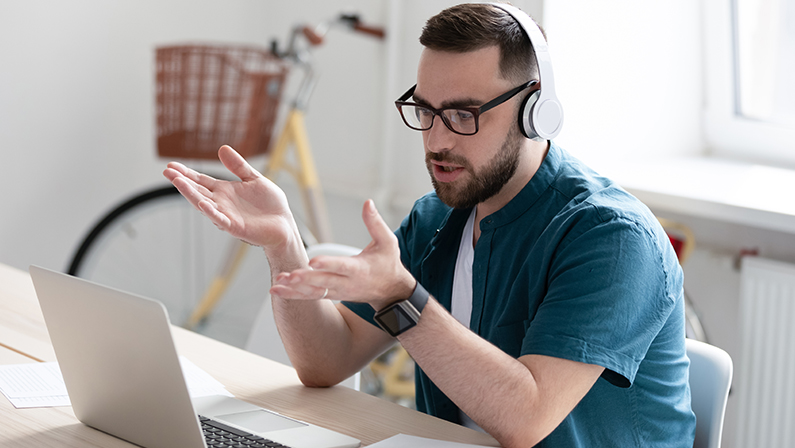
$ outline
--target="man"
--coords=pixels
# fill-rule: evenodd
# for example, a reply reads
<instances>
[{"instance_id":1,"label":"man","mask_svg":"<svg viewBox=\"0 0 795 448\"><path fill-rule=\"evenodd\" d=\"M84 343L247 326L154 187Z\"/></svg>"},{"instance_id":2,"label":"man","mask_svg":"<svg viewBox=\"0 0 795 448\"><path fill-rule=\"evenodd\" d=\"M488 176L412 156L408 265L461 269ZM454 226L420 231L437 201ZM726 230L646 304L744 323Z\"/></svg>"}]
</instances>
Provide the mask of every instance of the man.
<instances>
[{"instance_id":1,"label":"man","mask_svg":"<svg viewBox=\"0 0 795 448\"><path fill-rule=\"evenodd\" d=\"M322 257L308 260L284 194L228 147L222 147L218 157L241 182L218 181L174 163L164 172L187 198L218 227L265 250L272 267L274 315L287 351L303 383L309 386L332 386L358 371L395 341L375 321L395 335L417 364L417 409L489 432L504 446L692 446L695 425L687 382L688 361L685 354L682 274L666 236L648 209L608 180L598 176L549 140L524 138L516 119L524 99L540 86L532 47L513 18L494 5L469 4L452 7L429 20L420 39L425 48L420 59L416 87L398 102L406 124L422 131L427 164L435 191L419 199L396 233L392 233L369 200L361 213L373 241L356 258ZM488 110L472 110L490 102Z\"/></svg>"}]
</instances>

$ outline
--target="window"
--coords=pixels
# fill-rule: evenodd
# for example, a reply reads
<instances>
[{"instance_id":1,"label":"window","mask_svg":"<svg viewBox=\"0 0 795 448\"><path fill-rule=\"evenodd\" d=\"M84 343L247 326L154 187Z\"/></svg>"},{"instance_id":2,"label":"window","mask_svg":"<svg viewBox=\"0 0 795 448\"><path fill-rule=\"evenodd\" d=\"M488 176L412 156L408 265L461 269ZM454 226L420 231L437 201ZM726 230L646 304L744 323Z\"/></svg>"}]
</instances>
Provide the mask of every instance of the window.
<instances>
[{"instance_id":1,"label":"window","mask_svg":"<svg viewBox=\"0 0 795 448\"><path fill-rule=\"evenodd\" d=\"M736 102L737 114L749 119L790 126L795 125L795 0L734 0L735 67L736 83Z\"/></svg>"},{"instance_id":2,"label":"window","mask_svg":"<svg viewBox=\"0 0 795 448\"><path fill-rule=\"evenodd\" d=\"M704 49L706 85L706 98L704 122L706 143L713 155L751 160L795 167L795 0L704 0Z\"/></svg>"}]
</instances>

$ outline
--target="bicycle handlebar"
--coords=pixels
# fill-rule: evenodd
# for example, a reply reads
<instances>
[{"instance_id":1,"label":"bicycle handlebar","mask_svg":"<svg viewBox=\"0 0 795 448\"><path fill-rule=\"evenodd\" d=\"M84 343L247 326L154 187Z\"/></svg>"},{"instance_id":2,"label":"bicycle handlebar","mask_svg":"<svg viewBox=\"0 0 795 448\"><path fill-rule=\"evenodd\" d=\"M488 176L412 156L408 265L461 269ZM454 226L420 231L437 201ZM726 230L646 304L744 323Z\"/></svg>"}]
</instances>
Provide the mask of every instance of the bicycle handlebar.
<instances>
[{"instance_id":1,"label":"bicycle handlebar","mask_svg":"<svg viewBox=\"0 0 795 448\"><path fill-rule=\"evenodd\" d=\"M293 27L286 50L281 52L277 40L271 41L271 51L276 57L293 61L304 69L304 77L299 87L294 104L295 108L301 110L305 108L314 85L316 77L311 65L311 48L322 44L327 33L333 26L344 27L360 33L366 34L376 38L383 39L385 35L383 27L362 24L357 14L347 14L343 13L333 20L323 22L314 27L302 24ZM305 41L302 46L299 41ZM298 38L303 35L303 39Z\"/></svg>"},{"instance_id":2,"label":"bicycle handlebar","mask_svg":"<svg viewBox=\"0 0 795 448\"><path fill-rule=\"evenodd\" d=\"M377 38L383 39L385 36L384 28L370 25L366 25L362 23L358 14L346 14L344 13L339 16L338 21L347 25L355 31L370 35Z\"/></svg>"},{"instance_id":3,"label":"bicycle handlebar","mask_svg":"<svg viewBox=\"0 0 795 448\"><path fill-rule=\"evenodd\" d=\"M385 36L385 32L382 27L378 27L359 24L357 24L352 28L356 31L376 37L382 40Z\"/></svg>"},{"instance_id":4,"label":"bicycle handlebar","mask_svg":"<svg viewBox=\"0 0 795 448\"><path fill-rule=\"evenodd\" d=\"M317 46L322 44L324 39L323 35L316 33L314 29L308 26L301 27L301 31L309 43L313 46Z\"/></svg>"},{"instance_id":5,"label":"bicycle handlebar","mask_svg":"<svg viewBox=\"0 0 795 448\"><path fill-rule=\"evenodd\" d=\"M325 23L313 28L307 25L298 26L296 30L301 32L311 46L317 46L322 44L326 33L332 24L336 23L344 25L354 31L369 35L382 40L386 36L383 27L363 24L357 14L345 14L343 13L335 20L329 23Z\"/></svg>"}]
</instances>

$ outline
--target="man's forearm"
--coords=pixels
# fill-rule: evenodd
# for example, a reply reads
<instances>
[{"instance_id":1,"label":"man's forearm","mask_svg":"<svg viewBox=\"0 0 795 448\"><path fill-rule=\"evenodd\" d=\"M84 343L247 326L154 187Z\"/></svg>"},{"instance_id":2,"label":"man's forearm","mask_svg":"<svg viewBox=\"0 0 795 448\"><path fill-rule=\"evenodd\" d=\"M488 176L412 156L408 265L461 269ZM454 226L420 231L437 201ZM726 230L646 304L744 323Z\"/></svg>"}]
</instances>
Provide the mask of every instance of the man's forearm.
<instances>
[{"instance_id":1,"label":"man's forearm","mask_svg":"<svg viewBox=\"0 0 795 448\"><path fill-rule=\"evenodd\" d=\"M302 382L309 386L324 386L334 380L325 380L319 373L327 374L333 366L326 357L339 348L333 336L340 331L339 315L331 302L326 300L310 301L282 299L275 295L271 296L275 322L286 351ZM308 267L308 259L306 251L300 241L300 235L296 228L292 233L292 237L279 246L265 249L271 270L272 285L276 283L276 277L283 272L288 272ZM316 371L319 364L329 368L325 373ZM331 342L326 346L325 341Z\"/></svg>"},{"instance_id":2,"label":"man's forearm","mask_svg":"<svg viewBox=\"0 0 795 448\"><path fill-rule=\"evenodd\" d=\"M432 298L425 307L418 325L397 337L399 341L433 382L471 418L506 447L534 445L548 435L573 408L590 388L601 372L601 367L545 357L524 357L517 360L478 336L455 320L439 303ZM536 372L530 368L539 366Z\"/></svg>"},{"instance_id":3,"label":"man's forearm","mask_svg":"<svg viewBox=\"0 0 795 448\"><path fill-rule=\"evenodd\" d=\"M331 386L340 382L357 372L371 359L386 347L384 342L389 340L370 325L357 317L343 306L327 300L286 299L272 294L272 303L276 325L288 355L301 380L305 385L316 387ZM307 256L302 244L294 243L266 251L271 267L273 283L279 274L309 267ZM361 333L372 333L362 337Z\"/></svg>"},{"instance_id":4,"label":"man's forearm","mask_svg":"<svg viewBox=\"0 0 795 448\"><path fill-rule=\"evenodd\" d=\"M344 348L350 345L350 335L344 320L331 301L327 300L311 301L284 299L274 296L272 302L276 324L287 353L301 380L308 387L332 386L348 377L345 363Z\"/></svg>"}]
</instances>

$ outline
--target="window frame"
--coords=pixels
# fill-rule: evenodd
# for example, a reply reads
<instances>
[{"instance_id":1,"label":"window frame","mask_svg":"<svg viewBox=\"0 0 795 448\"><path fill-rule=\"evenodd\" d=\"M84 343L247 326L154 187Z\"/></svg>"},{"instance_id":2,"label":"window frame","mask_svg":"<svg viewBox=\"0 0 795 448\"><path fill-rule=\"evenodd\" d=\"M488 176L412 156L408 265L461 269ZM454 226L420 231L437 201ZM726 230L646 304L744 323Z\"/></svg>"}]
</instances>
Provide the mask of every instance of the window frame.
<instances>
[{"instance_id":1,"label":"window frame","mask_svg":"<svg viewBox=\"0 0 795 448\"><path fill-rule=\"evenodd\" d=\"M736 86L735 82L734 6L734 0L703 0L702 18L704 26L704 70L705 82L704 137L708 153L714 156L751 161L795 168L795 127L763 122L747 118L736 114L735 100Z\"/></svg>"}]
</instances>

